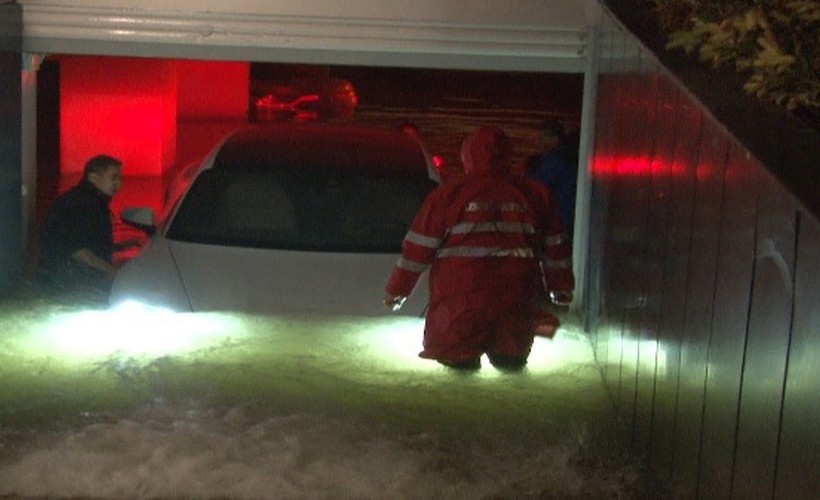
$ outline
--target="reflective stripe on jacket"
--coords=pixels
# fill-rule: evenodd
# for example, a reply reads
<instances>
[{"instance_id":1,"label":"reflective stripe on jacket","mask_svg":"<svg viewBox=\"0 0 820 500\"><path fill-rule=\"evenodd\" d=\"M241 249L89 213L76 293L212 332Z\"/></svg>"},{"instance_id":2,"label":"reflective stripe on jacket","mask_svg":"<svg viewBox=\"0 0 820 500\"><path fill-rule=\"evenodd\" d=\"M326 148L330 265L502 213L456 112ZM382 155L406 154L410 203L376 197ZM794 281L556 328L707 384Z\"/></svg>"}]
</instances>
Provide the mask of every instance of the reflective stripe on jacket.
<instances>
[{"instance_id":1,"label":"reflective stripe on jacket","mask_svg":"<svg viewBox=\"0 0 820 500\"><path fill-rule=\"evenodd\" d=\"M559 216L549 191L538 183L502 172L484 171L474 173L456 181L440 186L429 195L414 219L402 245L402 255L385 289L389 294L407 296L412 292L421 273L430 268L431 301L456 294L485 289L491 282L493 287L521 289L522 285L526 287L540 286L541 274L538 263L542 262L548 290L571 291L574 286L569 242L563 232Z\"/></svg>"}]
</instances>

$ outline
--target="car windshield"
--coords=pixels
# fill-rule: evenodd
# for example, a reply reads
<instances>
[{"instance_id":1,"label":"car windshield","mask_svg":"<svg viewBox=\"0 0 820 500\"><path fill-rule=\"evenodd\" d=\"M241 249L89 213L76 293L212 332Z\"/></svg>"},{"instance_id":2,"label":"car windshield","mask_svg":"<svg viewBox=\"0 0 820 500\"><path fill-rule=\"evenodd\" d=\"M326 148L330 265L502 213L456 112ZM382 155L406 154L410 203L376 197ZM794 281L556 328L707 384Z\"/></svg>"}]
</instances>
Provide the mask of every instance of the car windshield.
<instances>
[{"instance_id":1,"label":"car windshield","mask_svg":"<svg viewBox=\"0 0 820 500\"><path fill-rule=\"evenodd\" d=\"M234 169L211 169L203 171L196 179L180 205L179 210L168 228L167 237L173 240L230 246L315 251L371 253L396 253L413 218L424 198L436 184L417 172L412 172L319 168L277 168L269 171Z\"/></svg>"}]
</instances>

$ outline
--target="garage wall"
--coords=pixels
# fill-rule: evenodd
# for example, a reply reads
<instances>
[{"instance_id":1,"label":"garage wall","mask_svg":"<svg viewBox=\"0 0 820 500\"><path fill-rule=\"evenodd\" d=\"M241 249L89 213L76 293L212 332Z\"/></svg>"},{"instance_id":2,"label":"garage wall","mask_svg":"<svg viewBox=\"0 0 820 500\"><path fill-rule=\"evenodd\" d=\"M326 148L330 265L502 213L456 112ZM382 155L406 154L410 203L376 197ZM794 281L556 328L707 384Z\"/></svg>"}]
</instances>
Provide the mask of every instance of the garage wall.
<instances>
[{"instance_id":1,"label":"garage wall","mask_svg":"<svg viewBox=\"0 0 820 500\"><path fill-rule=\"evenodd\" d=\"M596 355L616 409L625 422L637 450L645 454L654 474L673 483L677 499L815 499L820 488L820 431L816 424L820 409L820 366L815 361L820 353L820 288L816 279L820 252L820 222L645 49L610 18L601 31L601 51L597 61L598 89L591 173L592 190L589 273L590 304L586 311Z\"/></svg>"}]
</instances>

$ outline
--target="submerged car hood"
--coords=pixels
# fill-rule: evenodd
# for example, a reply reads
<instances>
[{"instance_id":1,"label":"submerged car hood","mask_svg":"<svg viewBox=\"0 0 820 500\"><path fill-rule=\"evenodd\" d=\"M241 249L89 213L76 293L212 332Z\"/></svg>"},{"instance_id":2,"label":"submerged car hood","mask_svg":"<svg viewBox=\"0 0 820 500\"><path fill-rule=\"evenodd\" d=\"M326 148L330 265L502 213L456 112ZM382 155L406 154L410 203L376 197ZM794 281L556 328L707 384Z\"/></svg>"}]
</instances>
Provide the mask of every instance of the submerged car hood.
<instances>
[{"instance_id":1,"label":"submerged car hood","mask_svg":"<svg viewBox=\"0 0 820 500\"><path fill-rule=\"evenodd\" d=\"M392 314L381 302L384 294L384 286L398 258L399 254L369 254L292 251L231 247L169 241L168 247L173 256L182 283L194 311L233 310L256 312L280 312L319 313L368 316ZM427 280L419 283L417 291L400 312L405 315L422 315L427 305Z\"/></svg>"}]
</instances>

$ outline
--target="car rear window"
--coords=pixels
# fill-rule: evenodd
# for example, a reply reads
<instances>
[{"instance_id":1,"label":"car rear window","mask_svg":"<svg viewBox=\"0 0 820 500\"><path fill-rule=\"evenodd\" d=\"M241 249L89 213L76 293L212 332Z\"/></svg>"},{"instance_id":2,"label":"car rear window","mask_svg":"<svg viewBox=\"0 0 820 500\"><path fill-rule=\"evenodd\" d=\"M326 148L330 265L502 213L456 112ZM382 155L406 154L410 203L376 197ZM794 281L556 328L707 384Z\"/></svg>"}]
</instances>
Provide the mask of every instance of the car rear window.
<instances>
[{"instance_id":1,"label":"car rear window","mask_svg":"<svg viewBox=\"0 0 820 500\"><path fill-rule=\"evenodd\" d=\"M317 168L278 168L271 171L232 169L212 169L203 171L196 179L182 201L178 211L168 228L167 237L173 240L231 246L312 251L376 253L399 253L401 243L411 221L426 196L436 185L418 172L407 172Z\"/></svg>"}]
</instances>

